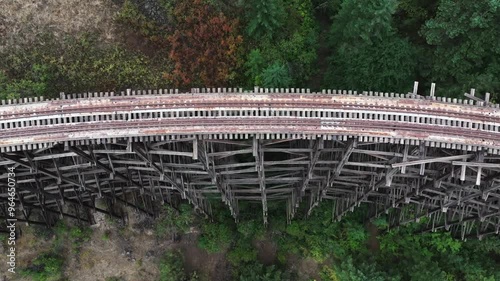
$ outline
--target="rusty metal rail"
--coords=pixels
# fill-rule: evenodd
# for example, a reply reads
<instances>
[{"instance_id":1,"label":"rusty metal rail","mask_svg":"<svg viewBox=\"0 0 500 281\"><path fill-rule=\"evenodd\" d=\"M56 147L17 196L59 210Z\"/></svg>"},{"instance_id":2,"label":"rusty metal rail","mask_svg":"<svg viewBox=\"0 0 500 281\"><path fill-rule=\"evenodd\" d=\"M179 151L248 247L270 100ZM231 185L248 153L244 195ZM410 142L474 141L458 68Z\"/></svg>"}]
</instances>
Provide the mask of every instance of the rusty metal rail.
<instances>
[{"instance_id":1,"label":"rusty metal rail","mask_svg":"<svg viewBox=\"0 0 500 281\"><path fill-rule=\"evenodd\" d=\"M330 136L342 135L357 136L379 142L424 142L430 146L440 146L472 150L486 148L491 153L498 153L500 146L500 109L494 106L484 107L422 99L393 98L351 95L305 94L240 94L227 93L223 94L189 94L146 96L133 96L56 100L45 102L0 106L0 150L5 151L15 151L47 146L57 142L86 143L99 141L112 143L114 138L153 137L168 135L198 134L213 138L219 137L238 138L238 134L262 134L271 138L287 138L289 133L304 133L304 137L321 136L326 139ZM120 121L129 121L130 126L123 125ZM209 123L226 125L226 129ZM360 122L366 122L365 129Z\"/></svg>"}]
</instances>

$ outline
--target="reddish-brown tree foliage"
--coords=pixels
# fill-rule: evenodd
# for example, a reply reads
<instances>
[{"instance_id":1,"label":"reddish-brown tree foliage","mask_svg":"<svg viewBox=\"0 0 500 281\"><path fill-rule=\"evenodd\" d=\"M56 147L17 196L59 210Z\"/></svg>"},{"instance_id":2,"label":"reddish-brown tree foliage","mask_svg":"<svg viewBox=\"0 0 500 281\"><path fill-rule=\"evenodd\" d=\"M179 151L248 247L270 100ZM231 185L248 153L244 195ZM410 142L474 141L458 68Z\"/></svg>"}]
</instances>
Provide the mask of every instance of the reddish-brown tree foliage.
<instances>
[{"instance_id":1,"label":"reddish-brown tree foliage","mask_svg":"<svg viewBox=\"0 0 500 281\"><path fill-rule=\"evenodd\" d=\"M166 78L170 79L179 87L202 85L210 87L225 85L231 79L232 73L236 66L238 60L237 51L242 41L242 36L237 34L237 20L231 20L221 13L217 13L214 8L207 4L202 0L181 0L176 3L174 10L174 16L177 21L176 31L168 38L171 48L169 56L174 64L174 68L171 73L165 74Z\"/></svg>"}]
</instances>

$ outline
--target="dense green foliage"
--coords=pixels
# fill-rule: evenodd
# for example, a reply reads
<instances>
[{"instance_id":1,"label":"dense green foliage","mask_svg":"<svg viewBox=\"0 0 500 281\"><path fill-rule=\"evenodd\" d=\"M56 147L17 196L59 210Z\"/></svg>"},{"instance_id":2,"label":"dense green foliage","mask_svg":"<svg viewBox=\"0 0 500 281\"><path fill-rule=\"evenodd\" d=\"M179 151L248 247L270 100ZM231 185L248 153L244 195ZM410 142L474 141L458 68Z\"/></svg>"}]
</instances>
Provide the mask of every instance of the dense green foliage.
<instances>
[{"instance_id":1,"label":"dense green foliage","mask_svg":"<svg viewBox=\"0 0 500 281\"><path fill-rule=\"evenodd\" d=\"M46 65L33 64L27 72L24 77L16 79L9 79L4 72L0 72L0 97L4 99L10 99L22 97L35 97L42 96L48 92L50 86L51 74L50 75Z\"/></svg>"},{"instance_id":2,"label":"dense green foliage","mask_svg":"<svg viewBox=\"0 0 500 281\"><path fill-rule=\"evenodd\" d=\"M22 270L21 274L31 278L35 281L55 281L59 280L62 276L63 263L64 261L62 257L53 253L43 253L35 259L29 267L23 270Z\"/></svg>"},{"instance_id":3,"label":"dense green foliage","mask_svg":"<svg viewBox=\"0 0 500 281\"><path fill-rule=\"evenodd\" d=\"M287 264L291 256L313 259L318 266L321 280L341 281L348 280L392 281L407 280L426 281L430 280L489 281L500 280L500 239L494 236L480 241L475 239L464 241L453 238L448 232L420 233L427 223L426 219L395 229L387 229L387 221L382 217L368 224L365 215L367 211L363 205L340 222L332 222L331 207L324 203L316 208L308 219L297 219L288 224L284 222L282 210L284 206L278 203L269 203L269 226L265 228L261 220L251 216L260 210L260 206L255 204L241 204L242 219L236 224L221 203L213 201L215 221L195 219L193 211L186 205L181 205L180 212L174 211L169 207L165 209L165 214L178 214L159 220L164 221L170 218L166 232L177 231L193 226L200 228L199 246L211 253L223 253L232 266L233 279L249 281L258 280L297 280L298 272ZM62 240L66 239L70 241L73 249L78 249L89 237L89 229L59 223L54 230L55 238L52 251L41 254L26 268L22 269L22 274L36 280L58 280L62 278L63 262L61 255L64 251L59 245ZM183 267L185 258L178 250L168 250L158 262L159 280L208 280L198 276L195 271L189 276ZM258 241L269 241L277 244L277 258L273 265L263 265L258 256L259 250L256 246Z\"/></svg>"},{"instance_id":4,"label":"dense green foliage","mask_svg":"<svg viewBox=\"0 0 500 281\"><path fill-rule=\"evenodd\" d=\"M185 280L186 277L183 269L183 265L182 256L179 252L174 251L170 251L166 253L162 259L161 259L159 267L160 271L160 281L176 281Z\"/></svg>"},{"instance_id":5,"label":"dense green foliage","mask_svg":"<svg viewBox=\"0 0 500 281\"><path fill-rule=\"evenodd\" d=\"M476 87L484 91L500 90L500 47L499 43L500 33L499 25L500 19L500 1L486 0L456 2L449 0L441 0L435 17L427 21L421 29L421 33L428 45L432 46L433 58L431 72L431 77L451 91L456 91L461 94L458 90Z\"/></svg>"},{"instance_id":6,"label":"dense green foliage","mask_svg":"<svg viewBox=\"0 0 500 281\"><path fill-rule=\"evenodd\" d=\"M35 96L56 97L61 92L109 91L130 88L143 88L162 87L168 84L162 77L161 71L165 69L166 61L151 59L142 54L136 53L119 46L103 46L99 44L95 36L84 36L78 39L70 38L63 42L64 49L60 48L59 43L53 38L48 36L44 45L28 46L22 49L0 54L0 86L0 99Z\"/></svg>"},{"instance_id":7,"label":"dense green foliage","mask_svg":"<svg viewBox=\"0 0 500 281\"><path fill-rule=\"evenodd\" d=\"M63 247L64 241L71 241L71 250L77 252L78 252L83 244L84 243L89 241L92 233L92 229L87 226L78 226L70 225L61 220L57 224L54 228L55 238L53 245L54 252L60 253L64 251Z\"/></svg>"},{"instance_id":8,"label":"dense green foliage","mask_svg":"<svg viewBox=\"0 0 500 281\"><path fill-rule=\"evenodd\" d=\"M311 1L284 1L286 5L276 0L270 1L255 0L246 2L251 12L247 19L248 29L257 31L249 32L248 54L244 64L247 86L280 87L305 86L307 81L315 74L314 67L317 57L316 51L317 47L318 27L315 21L313 13L314 9ZM261 28L254 27L262 24ZM256 10L255 7L264 7ZM267 15L269 19L263 19Z\"/></svg>"},{"instance_id":9,"label":"dense green foliage","mask_svg":"<svg viewBox=\"0 0 500 281\"><path fill-rule=\"evenodd\" d=\"M175 233L184 233L188 231L190 226L193 222L195 218L194 217L191 206L187 204L181 204L177 210L167 205L165 205L159 217L155 221L154 230L157 237L161 239L167 238L169 234Z\"/></svg>"},{"instance_id":10,"label":"dense green foliage","mask_svg":"<svg viewBox=\"0 0 500 281\"><path fill-rule=\"evenodd\" d=\"M276 211L270 212L270 226L266 229L262 227L262 222L251 218L243 218L237 225L230 219L218 220L216 225L204 222L202 238L204 244L213 245L220 245L222 240L225 248L219 246L215 250L222 251L229 246L228 259L233 265L235 273L241 280L293 280L295 272L290 272L285 265L290 255L297 255L311 258L321 265L321 280L381 280L461 280L465 281L480 280L500 280L500 239L493 237L482 241L476 240L461 241L452 237L449 232L420 233L421 228L426 224L426 220L396 229L387 230L387 224L383 217L374 221L371 228L377 229L378 235L368 231L365 215L367 211L363 206L346 217L340 222L332 222L331 207L324 204L317 208L307 220L298 219L287 225L283 220L282 213L277 211L282 205L272 206ZM257 252L253 242L263 239L278 242L278 263L273 267L266 267L256 262ZM213 234L214 230L224 229L223 239ZM256 211L255 206L244 206L250 214ZM222 208L218 213L227 213ZM215 225L209 229L204 225Z\"/></svg>"},{"instance_id":11,"label":"dense green foliage","mask_svg":"<svg viewBox=\"0 0 500 281\"><path fill-rule=\"evenodd\" d=\"M242 271L239 275L239 281L276 281L289 280L289 277L287 273L282 271L278 269L274 266L265 266L261 264L255 262L243 267Z\"/></svg>"},{"instance_id":12,"label":"dense green foliage","mask_svg":"<svg viewBox=\"0 0 500 281\"><path fill-rule=\"evenodd\" d=\"M21 46L14 50L5 50L0 53L0 99L36 96L56 97L59 92L108 91L129 88L155 88L204 86L265 87L315 87L408 92L415 80L420 81L420 90L424 95L432 82L437 82L437 95L459 96L475 87L478 93L491 92L493 100L498 100L500 85L499 39L500 5L498 0L461 1L443 0L438 1L424 0L275 0L225 1L221 0L173 1L157 0L155 18L145 12L146 6L139 1L125 0L115 18L116 23L126 30L125 36L131 36L142 43L129 43L103 44L94 36L80 34L60 40L48 34L41 36L38 45Z\"/></svg>"},{"instance_id":13,"label":"dense green foliage","mask_svg":"<svg viewBox=\"0 0 500 281\"><path fill-rule=\"evenodd\" d=\"M251 1L244 1L244 6L246 11L245 16L248 23L246 28L246 32L249 37L256 40L259 40L265 37L272 39L276 36L280 28L283 26L286 16L285 6L283 2L279 0L274 1L258 0Z\"/></svg>"},{"instance_id":14,"label":"dense green foliage","mask_svg":"<svg viewBox=\"0 0 500 281\"><path fill-rule=\"evenodd\" d=\"M361 1L347 0L342 2L339 13L334 17L329 40L333 52L329 59L329 69L326 75L326 84L331 87L336 87L361 90L366 89L382 90L388 88L402 92L409 89L416 72L415 49L407 40L398 35L393 23L392 16L395 12L397 5L396 1L378 0L373 1L369 0Z\"/></svg>"},{"instance_id":15,"label":"dense green foliage","mask_svg":"<svg viewBox=\"0 0 500 281\"><path fill-rule=\"evenodd\" d=\"M220 252L228 248L233 240L234 224L231 219L226 212L219 212L213 223L205 220L201 227L202 234L198 242L199 247L206 250L211 253L215 253Z\"/></svg>"}]
</instances>

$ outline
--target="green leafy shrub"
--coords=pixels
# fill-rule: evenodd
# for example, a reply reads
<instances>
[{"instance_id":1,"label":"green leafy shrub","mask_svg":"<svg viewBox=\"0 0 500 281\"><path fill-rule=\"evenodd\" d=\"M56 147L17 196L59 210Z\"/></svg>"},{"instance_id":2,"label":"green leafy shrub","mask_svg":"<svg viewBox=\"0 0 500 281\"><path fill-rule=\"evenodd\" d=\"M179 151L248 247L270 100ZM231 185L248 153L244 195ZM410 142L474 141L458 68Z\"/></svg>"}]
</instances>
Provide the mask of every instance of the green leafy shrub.
<instances>
[{"instance_id":1,"label":"green leafy shrub","mask_svg":"<svg viewBox=\"0 0 500 281\"><path fill-rule=\"evenodd\" d=\"M115 17L115 21L127 27L137 31L143 36L151 41L160 45L160 46L165 45L166 41L167 32L165 27L158 24L153 20L146 17L131 0L125 0L125 1L120 10Z\"/></svg>"},{"instance_id":2,"label":"green leafy shrub","mask_svg":"<svg viewBox=\"0 0 500 281\"><path fill-rule=\"evenodd\" d=\"M44 253L39 256L25 269L21 271L21 276L29 277L36 281L56 281L61 279L63 274L63 267L64 259L60 256L53 253Z\"/></svg>"},{"instance_id":3,"label":"green leafy shrub","mask_svg":"<svg viewBox=\"0 0 500 281\"><path fill-rule=\"evenodd\" d=\"M198 246L201 248L206 250L211 253L216 253L228 248L233 240L233 232L231 228L227 225L220 223L205 223L202 227L202 234L198 241Z\"/></svg>"},{"instance_id":4,"label":"green leafy shrub","mask_svg":"<svg viewBox=\"0 0 500 281\"><path fill-rule=\"evenodd\" d=\"M483 0L461 2L458 6L455 0L441 0L438 4L435 16L426 21L420 32L426 43L432 59L429 63L431 69L426 77L441 85L439 92L450 96L459 97L472 88L476 88L477 92L489 91L498 94L500 90L500 82L498 78L500 74L500 48L496 40L491 39L500 37L500 30L498 26L500 19L500 6L497 1Z\"/></svg>"},{"instance_id":5,"label":"green leafy shrub","mask_svg":"<svg viewBox=\"0 0 500 281\"><path fill-rule=\"evenodd\" d=\"M279 229L274 230L274 235L278 242L278 257L283 263L287 253L293 253L300 254L303 256L310 257L318 262L322 262L329 257L335 254L341 248L342 252L345 252L344 246L339 242L344 240L341 224L337 223L331 222L331 209L326 206L319 205L307 220L296 220L291 222L291 224L283 226Z\"/></svg>"},{"instance_id":6,"label":"green leafy shrub","mask_svg":"<svg viewBox=\"0 0 500 281\"><path fill-rule=\"evenodd\" d=\"M222 251L229 248L229 247L237 236L236 229L236 225L229 212L223 204L214 201L212 204L212 208L217 216L213 218L213 221L203 220L201 226L201 234L198 240L198 246L203 249L207 250L210 253L214 253Z\"/></svg>"},{"instance_id":7,"label":"green leafy shrub","mask_svg":"<svg viewBox=\"0 0 500 281\"><path fill-rule=\"evenodd\" d=\"M107 91L120 90L128 88L168 88L168 83L162 76L162 71L168 70L168 63L165 55L151 58L136 52L130 51L122 47L100 44L97 37L93 35L86 35L79 38L67 37L62 41L49 36L43 40L44 44L30 46L8 52L0 53L0 95L4 96L17 97L40 95L47 97L58 97L60 92L68 93L94 91Z\"/></svg>"},{"instance_id":8,"label":"green leafy shrub","mask_svg":"<svg viewBox=\"0 0 500 281\"><path fill-rule=\"evenodd\" d=\"M330 267L325 265L326 266L323 266L320 272L321 280L326 281L340 281L335 271L335 270Z\"/></svg>"},{"instance_id":9,"label":"green leafy shrub","mask_svg":"<svg viewBox=\"0 0 500 281\"><path fill-rule=\"evenodd\" d=\"M344 230L342 234L343 239L339 239L346 245L344 247L352 251L361 251L366 248L366 242L368 238L368 234L365 228L362 224L356 222L346 221L343 226Z\"/></svg>"},{"instance_id":10,"label":"green leafy shrub","mask_svg":"<svg viewBox=\"0 0 500 281\"><path fill-rule=\"evenodd\" d=\"M378 271L373 265L364 263L359 266L355 265L351 257L346 257L341 261L339 265L334 266L334 270L328 268L324 268L322 272L322 276L325 280L360 281L399 281L401 280L400 276L396 275L390 276L383 272Z\"/></svg>"},{"instance_id":11,"label":"green leafy shrub","mask_svg":"<svg viewBox=\"0 0 500 281\"><path fill-rule=\"evenodd\" d=\"M184 233L188 231L190 226L194 223L194 214L191 206L187 204L181 204L179 207L179 211L176 210L167 205L163 209L159 217L155 222L154 229L155 233L158 238L165 238L170 234L174 232Z\"/></svg>"},{"instance_id":12,"label":"green leafy shrub","mask_svg":"<svg viewBox=\"0 0 500 281\"><path fill-rule=\"evenodd\" d=\"M246 61L244 65L246 69L245 73L249 78L249 85L253 86L254 85L262 85L262 71L266 64L266 62L260 49L253 49L248 53Z\"/></svg>"},{"instance_id":13,"label":"green leafy shrub","mask_svg":"<svg viewBox=\"0 0 500 281\"><path fill-rule=\"evenodd\" d=\"M180 281L185 280L186 276L184 272L183 263L183 258L180 252L176 251L168 251L163 257L160 261L159 267L160 273L160 281Z\"/></svg>"},{"instance_id":14,"label":"green leafy shrub","mask_svg":"<svg viewBox=\"0 0 500 281\"><path fill-rule=\"evenodd\" d=\"M228 259L234 266L238 266L250 262L257 260L257 251L252 245L252 241L248 240L238 239L236 245L229 251L228 255Z\"/></svg>"},{"instance_id":15,"label":"green leafy shrub","mask_svg":"<svg viewBox=\"0 0 500 281\"><path fill-rule=\"evenodd\" d=\"M374 219L372 223L379 229L384 229L388 227L389 225L386 217L384 216L382 216L375 219Z\"/></svg>"},{"instance_id":16,"label":"green leafy shrub","mask_svg":"<svg viewBox=\"0 0 500 281\"><path fill-rule=\"evenodd\" d=\"M75 226L70 228L69 237L71 240L73 245L73 249L78 251L82 244L89 241L92 234L92 230L90 227L86 226Z\"/></svg>"},{"instance_id":17,"label":"green leafy shrub","mask_svg":"<svg viewBox=\"0 0 500 281\"><path fill-rule=\"evenodd\" d=\"M248 219L240 221L237 225L236 225L238 233L245 239L256 239L261 240L265 237L266 230L263 225L263 224L260 220L252 219Z\"/></svg>"},{"instance_id":18,"label":"green leafy shrub","mask_svg":"<svg viewBox=\"0 0 500 281\"><path fill-rule=\"evenodd\" d=\"M265 266L259 263L255 262L247 265L243 267L241 272L239 275L239 281L279 281L289 280L289 273L281 271L281 270L274 266Z\"/></svg>"},{"instance_id":19,"label":"green leafy shrub","mask_svg":"<svg viewBox=\"0 0 500 281\"><path fill-rule=\"evenodd\" d=\"M71 241L72 250L78 252L83 244L89 241L91 237L92 233L92 229L87 226L71 226L66 224L64 220L57 221L55 228L54 226L55 239L53 243L53 250L58 253L62 252L64 245L64 241Z\"/></svg>"},{"instance_id":20,"label":"green leafy shrub","mask_svg":"<svg viewBox=\"0 0 500 281\"><path fill-rule=\"evenodd\" d=\"M50 84L53 82L53 78L50 74L50 70L48 65L33 64L30 70L20 79L9 79L4 71L0 71L0 99L13 99L27 97L44 96L48 95L51 88Z\"/></svg>"}]
</instances>

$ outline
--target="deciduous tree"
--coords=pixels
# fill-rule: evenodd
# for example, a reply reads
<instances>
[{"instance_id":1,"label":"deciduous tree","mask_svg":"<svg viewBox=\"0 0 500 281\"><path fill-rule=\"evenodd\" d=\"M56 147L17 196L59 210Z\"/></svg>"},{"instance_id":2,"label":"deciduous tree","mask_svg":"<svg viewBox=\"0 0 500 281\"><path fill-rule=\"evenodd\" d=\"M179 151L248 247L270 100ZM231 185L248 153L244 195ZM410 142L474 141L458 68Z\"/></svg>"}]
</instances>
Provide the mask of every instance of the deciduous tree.
<instances>
[{"instance_id":1,"label":"deciduous tree","mask_svg":"<svg viewBox=\"0 0 500 281\"><path fill-rule=\"evenodd\" d=\"M169 36L170 48L169 56L174 65L172 72L164 75L178 86L192 86L196 85L213 86L226 85L234 76L233 71L238 63L237 55L238 49L243 39L237 32L238 21L229 18L221 13L217 13L215 9L201 0L188 1L180 0L175 5L173 14L176 19L177 28L173 34Z\"/></svg>"}]
</instances>

